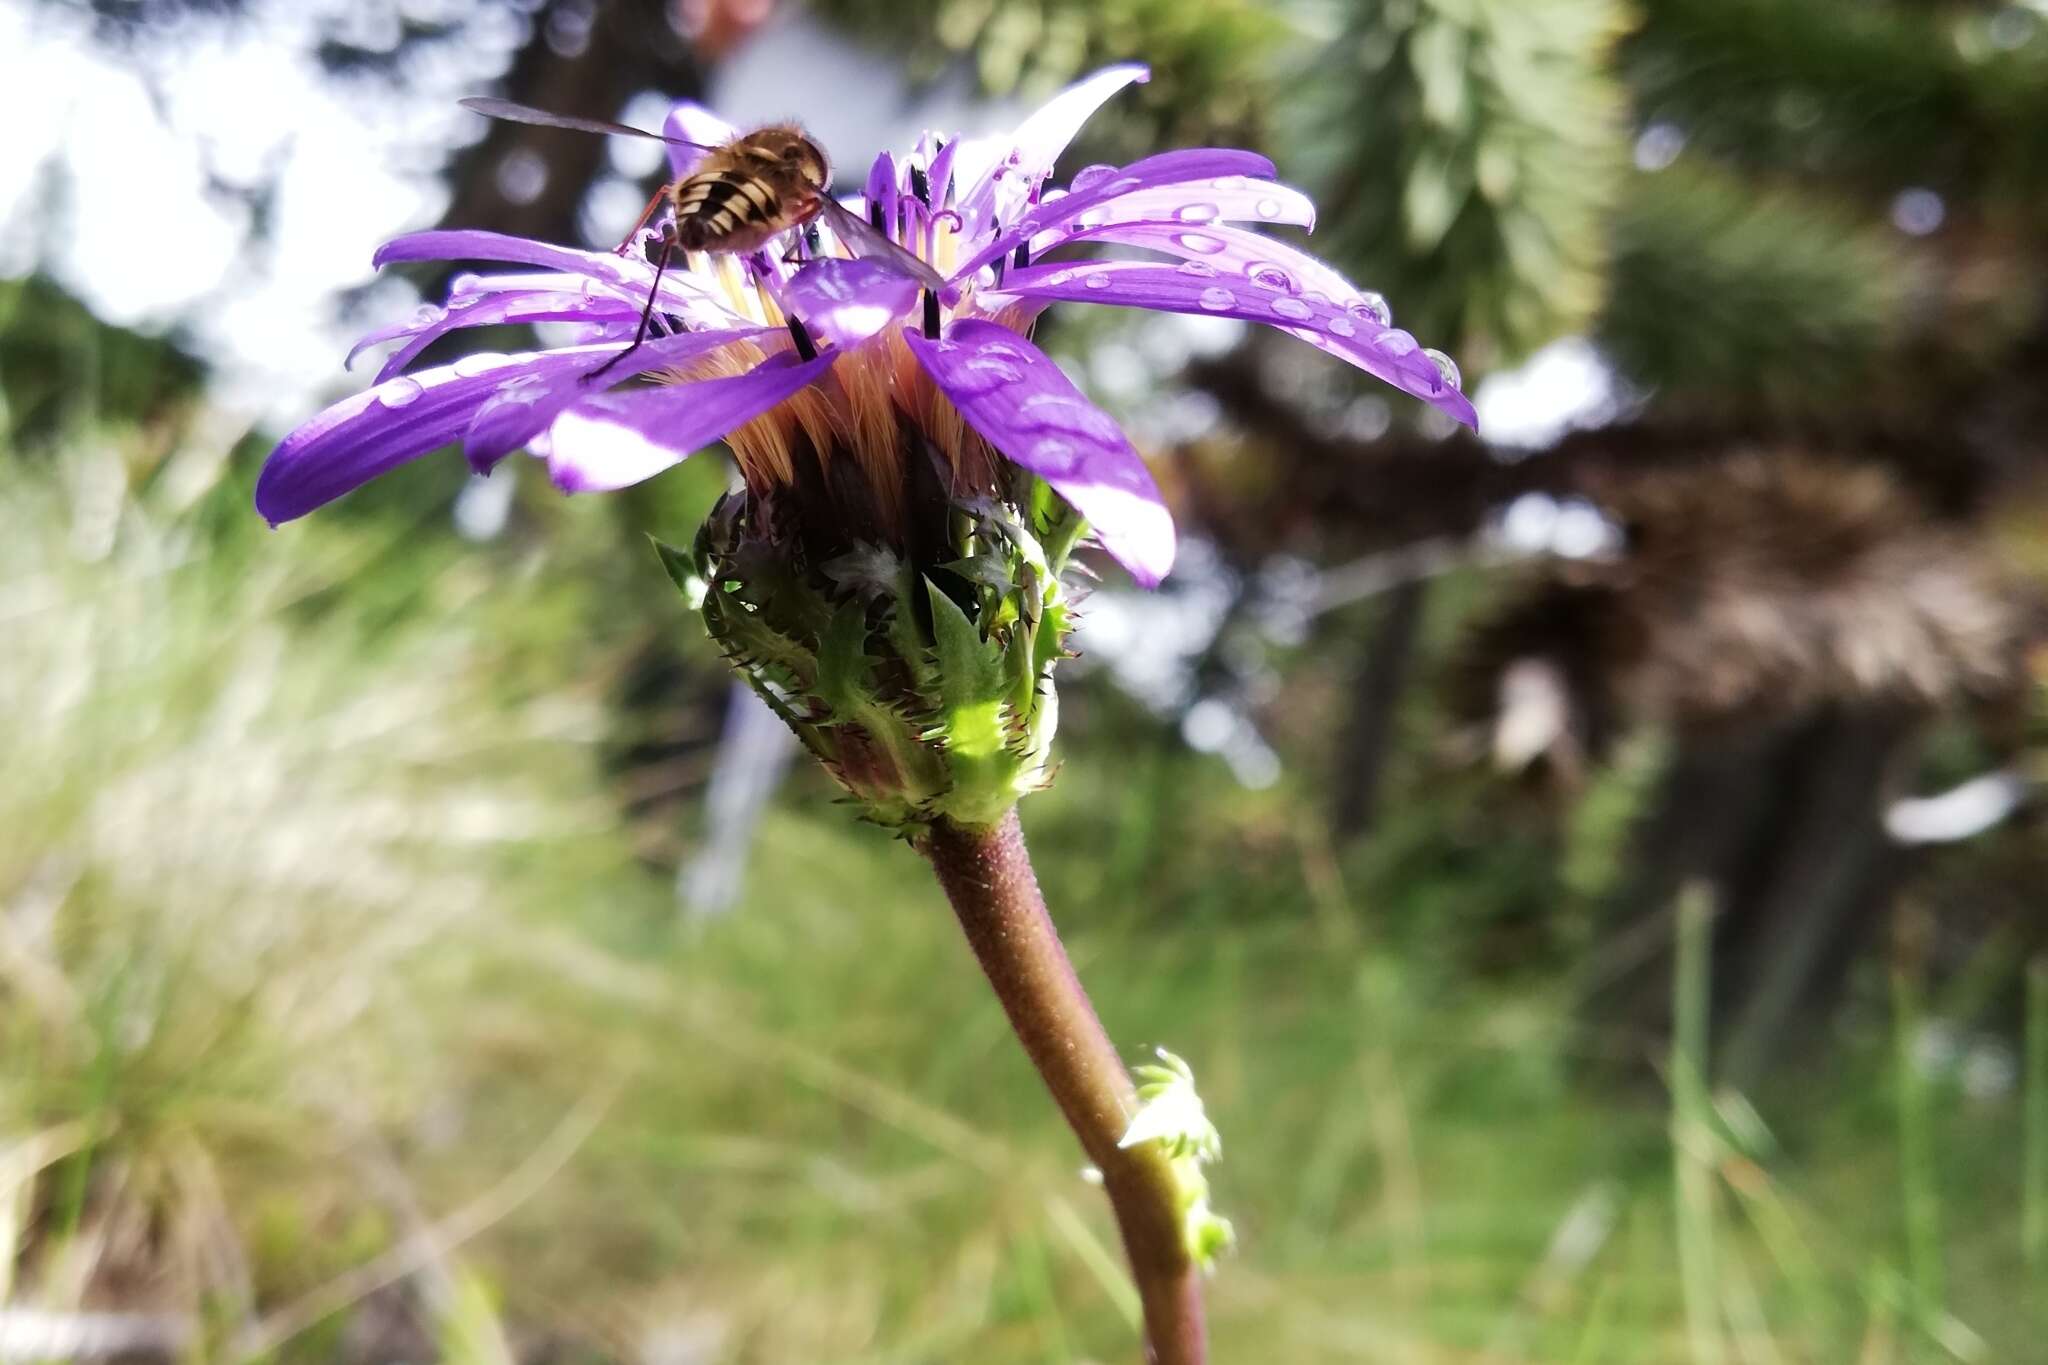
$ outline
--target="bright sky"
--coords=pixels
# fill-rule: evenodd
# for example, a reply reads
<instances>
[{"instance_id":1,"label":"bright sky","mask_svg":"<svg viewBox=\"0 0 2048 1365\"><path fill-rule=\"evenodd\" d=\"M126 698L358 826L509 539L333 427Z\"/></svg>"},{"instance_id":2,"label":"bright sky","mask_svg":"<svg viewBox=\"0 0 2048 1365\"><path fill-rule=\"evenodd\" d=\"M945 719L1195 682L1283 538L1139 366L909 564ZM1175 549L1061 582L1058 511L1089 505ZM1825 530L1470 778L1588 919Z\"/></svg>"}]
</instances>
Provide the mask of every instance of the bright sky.
<instances>
[{"instance_id":1,"label":"bright sky","mask_svg":"<svg viewBox=\"0 0 2048 1365\"><path fill-rule=\"evenodd\" d=\"M313 6L258 5L256 22L237 29L198 25L194 40L148 72L92 43L83 17L45 6L0 8L0 123L14 132L0 144L0 270L18 275L40 263L108 321L151 331L187 321L195 346L220 363L225 400L279 418L302 412L313 391L337 383L348 330L333 319L334 292L370 281L370 252L384 238L432 219L446 198L432 174L442 149L472 131L451 92L480 87L500 68L519 32L508 22L499 47L476 43L465 66L432 72L431 87L394 98L372 83L355 90L323 78L305 54ZM230 194L208 193L208 177L231 186L260 183L274 167L277 175L272 238L260 251L248 248L249 209ZM151 74L163 115L152 106Z\"/></svg>"}]
</instances>

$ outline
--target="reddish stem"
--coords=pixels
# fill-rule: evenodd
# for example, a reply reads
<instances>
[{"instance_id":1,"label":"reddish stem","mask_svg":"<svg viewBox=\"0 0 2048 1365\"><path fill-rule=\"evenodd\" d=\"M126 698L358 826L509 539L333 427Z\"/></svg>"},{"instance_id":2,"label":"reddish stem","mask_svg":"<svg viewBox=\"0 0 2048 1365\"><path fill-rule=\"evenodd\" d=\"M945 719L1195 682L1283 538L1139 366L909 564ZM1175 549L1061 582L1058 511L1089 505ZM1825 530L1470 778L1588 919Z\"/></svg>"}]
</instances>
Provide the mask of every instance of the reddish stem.
<instances>
[{"instance_id":1,"label":"reddish stem","mask_svg":"<svg viewBox=\"0 0 2048 1365\"><path fill-rule=\"evenodd\" d=\"M981 831L939 821L920 842L1020 1042L1091 1160L1101 1172L1142 1302L1151 1365L1203 1365L1207 1355L1199 1275L1184 1240L1178 1191L1168 1158L1155 1141L1124 1150L1117 1145L1138 1105L1135 1087L1096 1014L1063 949L1035 878L1014 809L997 826Z\"/></svg>"}]
</instances>

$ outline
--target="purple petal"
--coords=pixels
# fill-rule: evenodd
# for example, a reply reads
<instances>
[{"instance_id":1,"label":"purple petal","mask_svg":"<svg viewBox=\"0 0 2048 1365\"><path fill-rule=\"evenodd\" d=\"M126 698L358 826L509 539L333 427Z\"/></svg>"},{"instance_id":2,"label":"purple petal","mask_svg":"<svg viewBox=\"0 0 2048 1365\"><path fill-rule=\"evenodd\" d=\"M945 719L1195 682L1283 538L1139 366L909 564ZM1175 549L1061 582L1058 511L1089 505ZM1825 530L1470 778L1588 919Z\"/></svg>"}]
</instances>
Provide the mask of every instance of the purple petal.
<instances>
[{"instance_id":1,"label":"purple petal","mask_svg":"<svg viewBox=\"0 0 2048 1365\"><path fill-rule=\"evenodd\" d=\"M1103 69L1065 88L1023 121L1008 141L1008 156L985 172L961 199L959 208L970 232L978 231L990 218L1005 219L1023 202L1035 184L1047 176L1081 127L1109 99L1130 84L1149 80L1149 69L1139 64L1124 64Z\"/></svg>"},{"instance_id":2,"label":"purple petal","mask_svg":"<svg viewBox=\"0 0 2048 1365\"><path fill-rule=\"evenodd\" d=\"M805 263L783 287L783 307L801 318L813 338L844 348L860 343L907 314L916 301L920 285L882 258L851 260L827 258Z\"/></svg>"},{"instance_id":3,"label":"purple petal","mask_svg":"<svg viewBox=\"0 0 2048 1365\"><path fill-rule=\"evenodd\" d=\"M559 487L570 493L616 489L640 482L673 466L712 441L779 404L823 376L838 355L833 351L806 362L786 352L739 376L610 393L585 399L561 413L549 431L551 476Z\"/></svg>"},{"instance_id":4,"label":"purple petal","mask_svg":"<svg viewBox=\"0 0 2048 1365\"><path fill-rule=\"evenodd\" d=\"M452 300L448 307L439 309L423 306L421 314L406 324L380 329L359 340L344 363L351 365L363 349L405 335L411 339L385 360L375 378L379 383L403 371L420 352L449 331L464 327L547 321L597 322L610 320L630 325L638 318L640 308L612 295L553 290L516 290L466 295Z\"/></svg>"},{"instance_id":5,"label":"purple petal","mask_svg":"<svg viewBox=\"0 0 2048 1365\"><path fill-rule=\"evenodd\" d=\"M1105 102L1128 85L1149 81L1150 71L1144 64L1131 63L1108 67L1078 81L1057 94L1022 122L1012 135L1018 171L1027 178L1038 178L1050 173L1058 158L1086 122Z\"/></svg>"},{"instance_id":6,"label":"purple petal","mask_svg":"<svg viewBox=\"0 0 2048 1365\"><path fill-rule=\"evenodd\" d=\"M666 135L710 147L717 147L740 135L738 129L704 107L693 102L683 101L674 106L666 118L663 130ZM704 153L692 148L669 144L668 155L673 177L679 179L688 175L703 158Z\"/></svg>"},{"instance_id":7,"label":"purple petal","mask_svg":"<svg viewBox=\"0 0 2048 1365\"><path fill-rule=\"evenodd\" d=\"M864 214L871 224L886 232L891 230L896 221L899 193L897 170L893 156L885 151L878 155L872 164L864 192Z\"/></svg>"},{"instance_id":8,"label":"purple petal","mask_svg":"<svg viewBox=\"0 0 2048 1365\"><path fill-rule=\"evenodd\" d=\"M586 385L583 373L574 371L551 374L526 374L502 385L478 407L463 436L464 453L474 471L485 474L502 458L546 430L564 409L596 392ZM749 328L710 332L686 333L646 342L603 371L602 381L609 386L653 369L682 362L735 342L755 338L780 329Z\"/></svg>"},{"instance_id":9,"label":"purple petal","mask_svg":"<svg viewBox=\"0 0 2048 1365\"><path fill-rule=\"evenodd\" d=\"M956 197L951 194L954 168L960 152L961 139L955 138L943 144L929 163L928 172L930 190L934 207L943 209L948 205L949 198Z\"/></svg>"},{"instance_id":10,"label":"purple petal","mask_svg":"<svg viewBox=\"0 0 2048 1365\"><path fill-rule=\"evenodd\" d=\"M652 285L654 268L645 261L611 252L595 252L563 247L485 230L453 229L416 232L395 238L378 248L372 263L380 268L394 262L467 260L506 262L562 271L609 286L622 296L643 303ZM721 301L714 287L691 273L672 269L663 276L663 307L705 325L726 325L737 319Z\"/></svg>"},{"instance_id":11,"label":"purple petal","mask_svg":"<svg viewBox=\"0 0 2048 1365\"><path fill-rule=\"evenodd\" d=\"M1287 276L1289 291L1324 295L1332 301L1347 304L1365 299L1365 295L1336 269L1310 253L1288 243L1224 223L1176 224L1145 222L1091 226L1075 232L1065 240L1071 242L1101 241L1141 247L1210 267L1220 275L1251 275L1256 271L1273 268Z\"/></svg>"},{"instance_id":12,"label":"purple petal","mask_svg":"<svg viewBox=\"0 0 2048 1365\"><path fill-rule=\"evenodd\" d=\"M1033 254L1042 254L1072 237L1091 236L1102 226L1138 223L1177 224L1193 229L1206 223L1253 222L1314 228L1315 206L1306 194L1287 185L1239 176L1135 189L1083 213L1072 230L1048 232L1033 243Z\"/></svg>"},{"instance_id":13,"label":"purple petal","mask_svg":"<svg viewBox=\"0 0 2048 1365\"><path fill-rule=\"evenodd\" d=\"M1173 524L1154 479L1114 419L1089 402L1051 359L1026 339L998 324L976 320L954 321L943 340L932 342L911 329L903 334L914 354L969 425L1012 462L1039 475L1089 522L1106 550L1144 586L1155 586L1171 567L1176 549Z\"/></svg>"},{"instance_id":14,"label":"purple petal","mask_svg":"<svg viewBox=\"0 0 2048 1365\"><path fill-rule=\"evenodd\" d=\"M436 229L404 234L381 245L373 255L373 264L380 268L397 261L450 260L500 261L567 271L580 276L589 276L626 286L639 274L635 261L615 253L580 250L481 229Z\"/></svg>"},{"instance_id":15,"label":"purple petal","mask_svg":"<svg viewBox=\"0 0 2048 1365\"><path fill-rule=\"evenodd\" d=\"M545 379L582 373L616 351L616 346L591 349L464 357L451 365L391 379L333 405L290 433L269 456L258 478L255 494L256 509L274 526L301 516L400 465L445 445L459 437L479 405L509 381L533 374Z\"/></svg>"},{"instance_id":16,"label":"purple petal","mask_svg":"<svg viewBox=\"0 0 2048 1365\"><path fill-rule=\"evenodd\" d=\"M1083 189L1043 201L1006 228L957 270L955 279L967 278L986 264L1041 233L1078 219L1087 211L1136 190L1235 176L1270 178L1276 170L1264 156L1235 149L1192 148L1159 153L1104 174Z\"/></svg>"},{"instance_id":17,"label":"purple petal","mask_svg":"<svg viewBox=\"0 0 2048 1365\"><path fill-rule=\"evenodd\" d=\"M1371 305L1359 298L1339 302L1316 288L1302 291L1301 282L1279 266L1262 261L1247 274L1220 271L1203 260L1190 260L1178 266L1126 261L1095 261L1010 272L1002 292L1039 300L1061 299L1248 320L1276 327L1335 354L1476 429L1476 416L1466 396L1448 383L1409 333L1385 326ZM1281 244L1261 240L1270 258ZM1318 263L1318 280L1324 271L1341 283L1341 278Z\"/></svg>"}]
</instances>

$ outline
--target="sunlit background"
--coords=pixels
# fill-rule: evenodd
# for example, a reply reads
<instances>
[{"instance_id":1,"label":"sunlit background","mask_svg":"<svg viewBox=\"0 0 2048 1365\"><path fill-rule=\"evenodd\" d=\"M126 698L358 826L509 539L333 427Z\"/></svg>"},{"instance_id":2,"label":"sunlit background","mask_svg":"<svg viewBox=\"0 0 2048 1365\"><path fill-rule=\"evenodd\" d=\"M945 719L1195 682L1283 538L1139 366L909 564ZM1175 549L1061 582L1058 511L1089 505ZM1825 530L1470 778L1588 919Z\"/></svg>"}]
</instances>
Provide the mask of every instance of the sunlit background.
<instances>
[{"instance_id":1,"label":"sunlit background","mask_svg":"<svg viewBox=\"0 0 2048 1365\"><path fill-rule=\"evenodd\" d=\"M1113 1036L1187 1056L1227 1146L1213 1194L1241 1236L1209 1290L1218 1362L2017 1362L2048 1359L2048 855L2038 695L2048 654L2048 4L1933 0L639 0L0 0L0 1359L1059 1363L1133 1359L1132 1304L1109 1221L916 856L862 825L729 675L645 548L644 531L685 539L728 477L717 451L624 495L566 500L524 459L476 481L451 450L273 534L248 507L254 472L280 432L366 380L341 368L352 339L441 295L446 274L369 268L382 239L439 223L608 247L632 224L662 168L658 145L482 121L454 103L473 93L650 126L686 97L742 123L795 115L849 168L928 129L993 133L1095 65L1136 58L1155 69L1092 124L1063 170L1204 142L1261 149L1321 206L1311 244L1462 364L1481 438L1309 350L1221 319L1058 314L1040 338L1151 458L1184 533L1175 576L1145 595L1102 564L1063 689L1060 783L1023 809L1050 900ZM506 350L524 338L500 327L436 344Z\"/></svg>"}]
</instances>

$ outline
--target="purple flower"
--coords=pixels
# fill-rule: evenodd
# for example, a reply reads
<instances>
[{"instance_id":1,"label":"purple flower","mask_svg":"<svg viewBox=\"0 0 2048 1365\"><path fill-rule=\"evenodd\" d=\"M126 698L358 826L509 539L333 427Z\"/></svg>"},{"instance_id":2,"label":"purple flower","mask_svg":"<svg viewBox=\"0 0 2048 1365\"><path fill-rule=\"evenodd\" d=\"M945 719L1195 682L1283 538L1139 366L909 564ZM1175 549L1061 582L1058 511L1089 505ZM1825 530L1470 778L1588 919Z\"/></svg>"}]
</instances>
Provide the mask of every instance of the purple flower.
<instances>
[{"instance_id":1,"label":"purple flower","mask_svg":"<svg viewBox=\"0 0 2048 1365\"><path fill-rule=\"evenodd\" d=\"M847 506L856 536L900 540L920 493L910 461L926 450L954 498L997 490L1006 464L1037 474L1086 518L1105 549L1145 585L1157 583L1173 562L1174 530L1155 481L1115 421L1088 401L1027 335L1040 311L1059 299L1243 319L1282 329L1471 425L1475 419L1450 362L1391 325L1386 304L1311 255L1235 224L1313 225L1313 206L1256 153L1194 148L1081 171L1064 190L1044 182L1083 121L1145 68L1119 65L1070 86L1001 142L923 140L905 157L878 157L855 210L942 274L949 287L935 298L887 258L857 259L822 226L793 263L780 251L688 256L663 275L647 343L622 358L655 277L643 254L592 253L478 230L425 231L388 242L375 261L495 261L524 270L458 279L446 304L366 336L356 349L400 340L368 390L329 408L288 436L266 462L255 493L258 510L275 525L298 517L403 463L457 441L479 472L522 447L547 460L554 482L568 492L616 489L646 479L723 437L754 494L822 487ZM572 325L574 344L406 372L424 347L456 327L538 322ZM734 134L705 110L682 104L669 118L670 133L709 143ZM1151 253L1149 259L1045 259L1059 247L1097 244ZM674 171L685 174L696 153L680 153Z\"/></svg>"}]
</instances>

